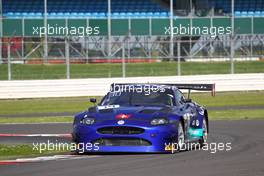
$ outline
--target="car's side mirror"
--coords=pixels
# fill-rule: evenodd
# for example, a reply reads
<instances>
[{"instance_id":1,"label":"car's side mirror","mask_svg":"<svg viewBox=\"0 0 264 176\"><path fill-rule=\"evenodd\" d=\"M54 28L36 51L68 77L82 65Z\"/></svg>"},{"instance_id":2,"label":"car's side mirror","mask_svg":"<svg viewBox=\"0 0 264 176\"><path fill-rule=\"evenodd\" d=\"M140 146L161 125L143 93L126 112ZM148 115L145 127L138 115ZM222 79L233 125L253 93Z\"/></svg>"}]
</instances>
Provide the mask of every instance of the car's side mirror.
<instances>
[{"instance_id":1,"label":"car's side mirror","mask_svg":"<svg viewBox=\"0 0 264 176\"><path fill-rule=\"evenodd\" d=\"M192 101L192 99L185 99L185 103L191 103Z\"/></svg>"},{"instance_id":2,"label":"car's side mirror","mask_svg":"<svg viewBox=\"0 0 264 176\"><path fill-rule=\"evenodd\" d=\"M90 98L90 102L95 104L97 102L96 98Z\"/></svg>"}]
</instances>

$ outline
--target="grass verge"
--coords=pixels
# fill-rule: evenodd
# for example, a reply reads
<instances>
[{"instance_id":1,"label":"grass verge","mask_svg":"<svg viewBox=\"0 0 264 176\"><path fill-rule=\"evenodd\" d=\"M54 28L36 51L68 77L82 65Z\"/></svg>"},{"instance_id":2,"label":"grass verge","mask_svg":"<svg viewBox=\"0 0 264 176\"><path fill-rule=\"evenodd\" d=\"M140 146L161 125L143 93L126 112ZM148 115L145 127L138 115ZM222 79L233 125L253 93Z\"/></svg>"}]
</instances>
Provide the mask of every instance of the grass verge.
<instances>
[{"instance_id":1,"label":"grass verge","mask_svg":"<svg viewBox=\"0 0 264 176\"><path fill-rule=\"evenodd\" d=\"M92 103L88 102L89 97L73 97L69 98L55 98L33 99L27 99L5 100L0 100L0 116L9 115L23 114L42 113L58 113L67 112L75 114L76 113L84 110L93 105ZM253 91L251 92L225 92L217 93L215 97L213 97L208 93L195 93L190 96L196 102L206 107L213 107L236 106L264 106L264 91Z\"/></svg>"},{"instance_id":2,"label":"grass verge","mask_svg":"<svg viewBox=\"0 0 264 176\"><path fill-rule=\"evenodd\" d=\"M31 114L38 113L36 114L47 113L60 113L67 112L75 114L86 109L90 106L92 106L92 104L88 102L88 97L74 97L70 98L56 98L34 99L28 99L6 100L0 100L0 113L1 117L0 119L0 123L41 123L64 122L72 122L73 117L34 117L27 118L17 117L19 118L14 117L8 118L8 115L20 115L27 114ZM206 107L213 107L242 106L264 106L264 91L254 91L252 92L229 92L217 93L216 97L212 97L209 93L195 93L192 95L192 99L202 105ZM209 112L210 116L210 119L257 119L264 118L264 111L260 109L255 109L253 110L228 110L218 111L214 110Z\"/></svg>"},{"instance_id":3,"label":"grass verge","mask_svg":"<svg viewBox=\"0 0 264 176\"><path fill-rule=\"evenodd\" d=\"M249 119L247 120L260 119L264 119L264 110L257 110L253 109L255 110L220 110L222 111L213 110L209 111L209 116L210 120L242 120ZM20 118L13 118L1 117L0 120L0 124L4 124L21 123L68 123L72 123L73 121L73 117L40 117Z\"/></svg>"},{"instance_id":4,"label":"grass verge","mask_svg":"<svg viewBox=\"0 0 264 176\"><path fill-rule=\"evenodd\" d=\"M264 91L250 91L248 92L222 92L216 93L216 96L214 97L210 96L210 94L206 93L195 93L191 95L191 98L195 101L199 103L201 105L208 107L215 107L234 106L264 106Z\"/></svg>"},{"instance_id":5,"label":"grass verge","mask_svg":"<svg viewBox=\"0 0 264 176\"><path fill-rule=\"evenodd\" d=\"M73 121L73 117L37 117L23 118L19 118L21 117L17 118L1 117L0 120L0 124L19 123L63 123L67 122L68 123L72 123Z\"/></svg>"},{"instance_id":6,"label":"grass verge","mask_svg":"<svg viewBox=\"0 0 264 176\"><path fill-rule=\"evenodd\" d=\"M92 103L88 102L89 98L87 97L74 97L72 98L54 98L32 99L27 99L5 100L0 100L0 115L13 114L21 114L42 113L52 113L69 112L74 113L85 110L86 109L90 106L92 106Z\"/></svg>"},{"instance_id":7,"label":"grass verge","mask_svg":"<svg viewBox=\"0 0 264 176\"><path fill-rule=\"evenodd\" d=\"M37 150L32 150L34 149L33 145L22 144L16 145L12 145L0 144L0 160L4 160L20 158L29 157L45 156L55 154L61 154L65 152L70 152L66 150L59 150L61 151L55 150L57 151L53 150L48 151L46 150L41 153Z\"/></svg>"},{"instance_id":8,"label":"grass verge","mask_svg":"<svg viewBox=\"0 0 264 176\"><path fill-rule=\"evenodd\" d=\"M12 64L12 79L16 80L35 79L66 79L66 66L62 64L58 65L32 65ZM172 76L177 74L177 62L172 61L172 62L139 63L126 63L126 76L130 77L147 76ZM122 64L109 64L72 64L70 68L71 68L71 78L88 78L111 77L122 77ZM190 62L181 62L181 67L182 75L189 75L212 74L226 74L230 73L230 62L208 62L204 63ZM264 73L264 61L244 61L242 62L235 62L235 73ZM0 80L7 80L7 65L0 64Z\"/></svg>"},{"instance_id":9,"label":"grass verge","mask_svg":"<svg viewBox=\"0 0 264 176\"><path fill-rule=\"evenodd\" d=\"M249 119L247 120L258 119L264 119L264 110L229 110L225 111L209 111L209 119L212 120L244 120Z\"/></svg>"}]
</instances>

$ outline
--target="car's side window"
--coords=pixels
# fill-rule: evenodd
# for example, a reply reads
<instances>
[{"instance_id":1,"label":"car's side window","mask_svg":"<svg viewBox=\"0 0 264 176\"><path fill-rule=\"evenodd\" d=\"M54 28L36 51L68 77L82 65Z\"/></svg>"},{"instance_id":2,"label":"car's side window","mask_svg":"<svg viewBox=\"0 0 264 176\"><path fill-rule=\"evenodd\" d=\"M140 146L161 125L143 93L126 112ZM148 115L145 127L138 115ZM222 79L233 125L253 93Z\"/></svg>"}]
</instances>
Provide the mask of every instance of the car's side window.
<instances>
[{"instance_id":1,"label":"car's side window","mask_svg":"<svg viewBox=\"0 0 264 176\"><path fill-rule=\"evenodd\" d=\"M167 101L168 105L173 106L175 105L174 100L174 96L171 94L167 94L168 99L168 103Z\"/></svg>"},{"instance_id":2,"label":"car's side window","mask_svg":"<svg viewBox=\"0 0 264 176\"><path fill-rule=\"evenodd\" d=\"M179 106L183 104L184 102L184 97L182 93L178 90L175 90L175 97L176 105Z\"/></svg>"}]
</instances>

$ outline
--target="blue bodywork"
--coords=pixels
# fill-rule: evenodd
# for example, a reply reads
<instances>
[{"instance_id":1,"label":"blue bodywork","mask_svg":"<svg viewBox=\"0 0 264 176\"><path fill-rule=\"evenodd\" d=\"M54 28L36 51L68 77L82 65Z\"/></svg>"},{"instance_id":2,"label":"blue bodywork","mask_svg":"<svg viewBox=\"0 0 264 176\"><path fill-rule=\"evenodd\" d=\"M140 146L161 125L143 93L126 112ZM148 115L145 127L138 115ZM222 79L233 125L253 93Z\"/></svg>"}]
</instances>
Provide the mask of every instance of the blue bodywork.
<instances>
[{"instance_id":1,"label":"blue bodywork","mask_svg":"<svg viewBox=\"0 0 264 176\"><path fill-rule=\"evenodd\" d=\"M177 143L178 131L178 124L181 123L183 125L186 142L193 141L200 141L203 135L202 125L204 119L206 120L208 129L208 121L207 112L205 109L194 102L185 100L184 95L175 87L171 92L173 101L171 106L165 105L154 105L150 104L138 105L117 104L113 105L104 105L103 101L109 96L109 92L98 105L91 107L87 110L76 115L73 124L73 132L72 134L74 142L85 144L92 144L91 148L85 150L85 152L155 152L162 153L171 151L165 150L165 146L173 143ZM158 119L161 118L166 119L166 124L155 125L151 124L153 119ZM94 120L91 125L84 123L85 118L89 118ZM170 89L170 87L166 87L166 89Z\"/></svg>"}]
</instances>

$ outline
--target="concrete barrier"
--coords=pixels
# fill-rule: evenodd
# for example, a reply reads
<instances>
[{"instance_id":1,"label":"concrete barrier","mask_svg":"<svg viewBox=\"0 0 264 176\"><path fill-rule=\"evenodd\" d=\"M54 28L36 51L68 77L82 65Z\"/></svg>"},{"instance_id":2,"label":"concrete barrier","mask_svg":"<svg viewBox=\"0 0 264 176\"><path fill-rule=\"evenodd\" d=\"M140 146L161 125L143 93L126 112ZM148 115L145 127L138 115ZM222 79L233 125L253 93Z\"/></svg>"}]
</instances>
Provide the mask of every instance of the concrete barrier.
<instances>
[{"instance_id":1,"label":"concrete barrier","mask_svg":"<svg viewBox=\"0 0 264 176\"><path fill-rule=\"evenodd\" d=\"M111 83L216 83L216 92L223 91L241 91L260 90L264 90L264 73L258 74L235 74L231 75L227 74L221 75L208 75L186 76L176 76L154 77L141 77L119 78L93 78L87 79L55 80L34 80L12 81L0 81L0 99L28 98L56 97L84 96L92 96L103 95L109 90Z\"/></svg>"}]
</instances>

